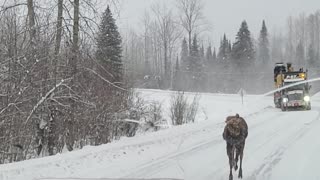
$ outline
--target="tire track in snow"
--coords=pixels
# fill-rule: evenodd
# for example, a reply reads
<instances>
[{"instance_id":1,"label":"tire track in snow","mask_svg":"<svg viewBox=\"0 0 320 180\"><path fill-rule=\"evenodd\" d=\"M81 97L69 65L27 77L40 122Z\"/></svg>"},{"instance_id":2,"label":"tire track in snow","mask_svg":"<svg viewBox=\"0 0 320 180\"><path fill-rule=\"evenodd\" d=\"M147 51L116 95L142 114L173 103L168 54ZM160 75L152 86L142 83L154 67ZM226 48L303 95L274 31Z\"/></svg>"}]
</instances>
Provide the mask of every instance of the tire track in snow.
<instances>
[{"instance_id":1,"label":"tire track in snow","mask_svg":"<svg viewBox=\"0 0 320 180\"><path fill-rule=\"evenodd\" d=\"M213 140L212 140L198 144L183 150L184 151L179 151L175 153L169 154L161 157L153 161L147 163L139 167L133 172L129 174L124 176L124 178L135 177L148 177L152 175L156 172L166 167L173 162L176 163L176 159L182 156L196 152L202 149L205 149L209 147L218 143L221 143L221 138L222 137L218 136Z\"/></svg>"},{"instance_id":2,"label":"tire track in snow","mask_svg":"<svg viewBox=\"0 0 320 180\"><path fill-rule=\"evenodd\" d=\"M255 154L261 150L267 144L271 142L276 138L281 135L281 130L286 129L294 128L297 124L289 122L289 127L286 121L284 124L282 120L291 121L289 120L292 115L290 112L276 112L271 116L266 116L267 120L263 120L266 122L271 122L275 127L272 134L268 135L268 138L254 147L251 151L250 147L249 150L247 145L256 143L251 139L261 139L261 134L264 134L263 129L262 130L258 128L249 125L249 137L247 140L246 146L244 154L244 179L250 180L255 179L261 179L261 177L257 178L263 172L269 173L265 170L267 169L270 171L273 169L267 167L270 163L275 165L282 159L279 157L283 156L284 151L289 147L285 148L282 146L271 153L264 161L269 160L265 163L264 163L257 168L254 173L247 173L252 175L246 178L246 162L255 159ZM297 139L303 137L304 134L308 132L308 126L315 122L320 118L320 114L318 113L317 117L307 123L299 122L303 124L302 128L298 129L289 135L294 134L296 138L289 137L284 141L289 141L294 143ZM222 168L215 170L211 175L203 179L225 179L229 173L229 166L226 162L226 165ZM265 123L261 123L260 125L265 125ZM227 162L227 156L224 160ZM259 114L258 116L265 115L263 114ZM300 130L304 128L304 131ZM268 127L266 130L269 131ZM256 126L259 127L261 126Z\"/></svg>"},{"instance_id":3,"label":"tire track in snow","mask_svg":"<svg viewBox=\"0 0 320 180\"><path fill-rule=\"evenodd\" d=\"M293 136L289 136L282 141L283 142L280 147L273 151L270 155L265 158L264 163L259 166L246 180L266 179L270 179L272 174L272 169L281 161L282 157L287 150L298 140L302 138L312 127L312 124L317 123L320 118L320 110L317 110L318 114L314 119L309 122L305 123L303 123L303 126L293 133L289 134ZM296 124L292 123L290 127L292 127ZM289 117L291 112L287 112ZM260 149L259 148L254 150L256 151ZM272 138L268 139L272 141Z\"/></svg>"}]
</instances>

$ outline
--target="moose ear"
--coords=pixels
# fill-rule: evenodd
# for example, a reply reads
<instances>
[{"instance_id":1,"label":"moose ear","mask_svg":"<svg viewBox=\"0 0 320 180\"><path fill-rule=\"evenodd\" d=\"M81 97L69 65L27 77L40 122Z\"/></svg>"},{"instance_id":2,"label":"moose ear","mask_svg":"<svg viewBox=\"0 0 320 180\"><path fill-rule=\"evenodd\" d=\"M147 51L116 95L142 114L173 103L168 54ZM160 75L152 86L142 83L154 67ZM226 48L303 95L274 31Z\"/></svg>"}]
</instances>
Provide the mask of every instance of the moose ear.
<instances>
[{"instance_id":1,"label":"moose ear","mask_svg":"<svg viewBox=\"0 0 320 180\"><path fill-rule=\"evenodd\" d=\"M239 118L239 114L237 112L236 117L237 118Z\"/></svg>"}]
</instances>

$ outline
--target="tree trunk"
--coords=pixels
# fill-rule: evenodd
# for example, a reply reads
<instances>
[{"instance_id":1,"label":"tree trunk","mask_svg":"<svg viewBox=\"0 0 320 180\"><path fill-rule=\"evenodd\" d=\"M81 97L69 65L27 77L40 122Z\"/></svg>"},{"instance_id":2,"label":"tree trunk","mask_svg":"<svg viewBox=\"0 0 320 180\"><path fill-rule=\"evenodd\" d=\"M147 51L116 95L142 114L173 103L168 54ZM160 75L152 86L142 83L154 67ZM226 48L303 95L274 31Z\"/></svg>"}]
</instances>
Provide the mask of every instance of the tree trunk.
<instances>
[{"instance_id":1,"label":"tree trunk","mask_svg":"<svg viewBox=\"0 0 320 180\"><path fill-rule=\"evenodd\" d=\"M75 81L76 81L75 77L77 70L77 61L79 49L79 44L78 46L79 38L79 0L74 0L74 15L73 34L72 54L71 60L69 66L71 69L71 77L74 77L71 81L71 88L74 88ZM67 147L70 152L71 150L72 152L75 139L74 134L75 136L75 114L76 104L74 100L70 99L71 104L70 119L69 117L68 128L67 143Z\"/></svg>"},{"instance_id":2,"label":"tree trunk","mask_svg":"<svg viewBox=\"0 0 320 180\"><path fill-rule=\"evenodd\" d=\"M190 56L192 45L192 32L191 29L188 33L189 49L189 54Z\"/></svg>"},{"instance_id":3,"label":"tree trunk","mask_svg":"<svg viewBox=\"0 0 320 180\"><path fill-rule=\"evenodd\" d=\"M36 45L35 40L36 33L35 24L35 15L33 3L33 0L27 0L28 13L29 23L29 27L30 43L31 47L34 52L35 48L35 43Z\"/></svg>"},{"instance_id":4,"label":"tree trunk","mask_svg":"<svg viewBox=\"0 0 320 180\"><path fill-rule=\"evenodd\" d=\"M164 88L167 88L168 87L169 77L170 77L168 65L168 51L167 42L165 38L164 39L164 85L165 83L164 87L165 86Z\"/></svg>"},{"instance_id":5,"label":"tree trunk","mask_svg":"<svg viewBox=\"0 0 320 180\"><path fill-rule=\"evenodd\" d=\"M73 54L74 52L73 57L74 55L73 64L72 64L75 71L76 69L76 64L75 60L76 62L77 53L79 49L79 44L78 46L79 38L79 0L74 0L74 17L73 34Z\"/></svg>"},{"instance_id":6,"label":"tree trunk","mask_svg":"<svg viewBox=\"0 0 320 180\"><path fill-rule=\"evenodd\" d=\"M55 49L54 54L55 55L54 60L54 86L57 82L57 71L58 57L60 50L61 41L62 37L62 29L63 11L63 0L58 0L58 14L57 18L56 33Z\"/></svg>"},{"instance_id":7,"label":"tree trunk","mask_svg":"<svg viewBox=\"0 0 320 180\"><path fill-rule=\"evenodd\" d=\"M63 7L63 0L58 0L58 14L57 19L56 34L56 38L54 56L55 54L54 59L54 84L52 85L56 86L57 82L57 67L60 49L60 46L62 37L62 33ZM50 156L53 155L54 155L54 148L56 145L54 140L55 140L56 131L55 126L56 128L56 110L54 105L52 104L51 104L49 110L50 108L50 115L48 125L48 152Z\"/></svg>"},{"instance_id":8,"label":"tree trunk","mask_svg":"<svg viewBox=\"0 0 320 180\"><path fill-rule=\"evenodd\" d=\"M56 135L56 123L55 125L56 121L56 116L57 114L54 106L50 106L50 115L48 125L48 150L49 156L55 155L54 154L54 147L56 147L55 140L54 142Z\"/></svg>"},{"instance_id":9,"label":"tree trunk","mask_svg":"<svg viewBox=\"0 0 320 180\"><path fill-rule=\"evenodd\" d=\"M56 34L55 51L55 56L57 56L58 55L60 51L60 47L62 36L62 28L63 12L63 0L58 0L58 14L57 19Z\"/></svg>"},{"instance_id":10,"label":"tree trunk","mask_svg":"<svg viewBox=\"0 0 320 180\"><path fill-rule=\"evenodd\" d=\"M28 55L28 59L27 66L28 70L31 70L33 65L36 61L36 36L35 17L34 4L33 0L27 0L28 18L29 38L30 49ZM43 131L40 128L40 124L39 122L35 124L37 131L35 141L35 145L37 149L37 155L41 155L40 154L42 150L43 144L44 133L38 133ZM33 74L28 74L30 75L27 75L31 88L33 89L35 88L34 81L37 75ZM30 102L30 103L34 104L39 100L35 99L34 101ZM41 98L41 93L38 93L38 98Z\"/></svg>"}]
</instances>

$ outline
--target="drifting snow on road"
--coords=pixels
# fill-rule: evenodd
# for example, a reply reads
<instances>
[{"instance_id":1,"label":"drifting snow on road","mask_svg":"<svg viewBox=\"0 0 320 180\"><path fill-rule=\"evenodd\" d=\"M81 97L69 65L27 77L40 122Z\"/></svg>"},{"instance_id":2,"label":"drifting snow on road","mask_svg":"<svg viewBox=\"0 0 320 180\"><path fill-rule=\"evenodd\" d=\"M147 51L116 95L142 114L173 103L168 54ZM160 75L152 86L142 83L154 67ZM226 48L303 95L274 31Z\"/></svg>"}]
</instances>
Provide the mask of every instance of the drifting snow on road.
<instances>
[{"instance_id":1,"label":"drifting snow on road","mask_svg":"<svg viewBox=\"0 0 320 180\"><path fill-rule=\"evenodd\" d=\"M0 166L0 180L29 180L51 178L124 178L128 179L137 178L169 178L197 180L227 179L229 174L228 160L225 142L222 138L225 116L238 113L246 119L249 127L249 135L246 141L243 163L243 179L247 180L264 179L273 180L288 179L292 180L304 179L313 180L320 179L320 174L316 171L320 160L320 143L316 140L320 131L320 100L319 96L313 97L313 111L302 111L282 112L278 109L273 108L272 97L246 96L243 106L240 97L236 95L202 94L200 101L200 113L195 124L190 124L172 128L153 133L141 134L132 138L124 138L119 141L96 147L86 147L82 150L59 155ZM168 108L172 91L142 90L142 95L148 100L157 100L162 102L164 107ZM234 172L235 180L238 172ZM192 98L193 94L187 94ZM167 108L164 112L168 112Z\"/></svg>"}]
</instances>

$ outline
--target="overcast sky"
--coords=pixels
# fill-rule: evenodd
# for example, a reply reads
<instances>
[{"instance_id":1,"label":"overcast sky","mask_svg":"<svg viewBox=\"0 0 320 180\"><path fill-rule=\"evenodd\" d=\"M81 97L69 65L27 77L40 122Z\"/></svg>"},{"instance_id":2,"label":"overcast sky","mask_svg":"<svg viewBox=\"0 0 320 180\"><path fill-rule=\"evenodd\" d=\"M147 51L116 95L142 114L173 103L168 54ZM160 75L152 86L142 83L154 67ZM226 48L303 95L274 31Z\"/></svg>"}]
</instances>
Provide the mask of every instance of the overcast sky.
<instances>
[{"instance_id":1,"label":"overcast sky","mask_svg":"<svg viewBox=\"0 0 320 180\"><path fill-rule=\"evenodd\" d=\"M243 19L247 20L250 30L256 38L261 27L262 20L265 18L269 31L280 31L280 29L284 27L287 17L291 15L296 16L303 12L307 14L314 12L320 8L320 0L203 0L205 5L204 14L207 19L210 23L212 27L210 34L210 38L214 41L214 45L217 46L219 42L217 42L223 34L225 32L229 38L233 41ZM122 0L121 13L121 27L129 26L137 28L145 9L148 9L153 2L162 1L175 8L175 0Z\"/></svg>"}]
</instances>

